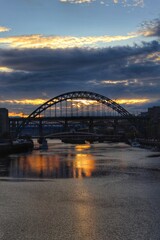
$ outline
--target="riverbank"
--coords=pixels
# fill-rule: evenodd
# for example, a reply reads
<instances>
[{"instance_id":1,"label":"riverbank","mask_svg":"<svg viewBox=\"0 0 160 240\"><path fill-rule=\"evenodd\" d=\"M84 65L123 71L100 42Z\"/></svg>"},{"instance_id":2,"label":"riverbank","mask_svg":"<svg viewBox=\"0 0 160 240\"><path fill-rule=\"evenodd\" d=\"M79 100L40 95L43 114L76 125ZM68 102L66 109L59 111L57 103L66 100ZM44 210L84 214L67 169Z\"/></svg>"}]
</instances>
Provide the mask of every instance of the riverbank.
<instances>
[{"instance_id":1,"label":"riverbank","mask_svg":"<svg viewBox=\"0 0 160 240\"><path fill-rule=\"evenodd\" d=\"M8 140L0 142L0 152L1 156L3 154L9 154L25 152L33 149L34 145L32 141L33 140L18 139L17 140L13 140L15 141Z\"/></svg>"}]
</instances>

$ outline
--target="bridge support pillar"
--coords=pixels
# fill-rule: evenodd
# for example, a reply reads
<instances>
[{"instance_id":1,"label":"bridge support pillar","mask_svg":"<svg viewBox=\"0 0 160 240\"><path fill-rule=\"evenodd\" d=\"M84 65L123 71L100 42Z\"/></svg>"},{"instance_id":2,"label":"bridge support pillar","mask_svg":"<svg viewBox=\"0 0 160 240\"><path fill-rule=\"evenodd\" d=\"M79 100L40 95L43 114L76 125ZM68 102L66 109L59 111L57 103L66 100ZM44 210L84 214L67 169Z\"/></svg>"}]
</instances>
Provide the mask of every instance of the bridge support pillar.
<instances>
[{"instance_id":1,"label":"bridge support pillar","mask_svg":"<svg viewBox=\"0 0 160 240\"><path fill-rule=\"evenodd\" d=\"M69 128L68 127L68 121L69 120L65 119L64 130L66 132L67 132Z\"/></svg>"},{"instance_id":2,"label":"bridge support pillar","mask_svg":"<svg viewBox=\"0 0 160 240\"><path fill-rule=\"evenodd\" d=\"M93 119L90 119L89 122L89 132L93 132L94 130L94 128Z\"/></svg>"},{"instance_id":3,"label":"bridge support pillar","mask_svg":"<svg viewBox=\"0 0 160 240\"><path fill-rule=\"evenodd\" d=\"M118 121L119 120L115 119L113 124L114 132L115 136L117 133L118 125Z\"/></svg>"},{"instance_id":4,"label":"bridge support pillar","mask_svg":"<svg viewBox=\"0 0 160 240\"><path fill-rule=\"evenodd\" d=\"M43 126L42 119L39 119L39 136L42 137L43 137Z\"/></svg>"}]
</instances>

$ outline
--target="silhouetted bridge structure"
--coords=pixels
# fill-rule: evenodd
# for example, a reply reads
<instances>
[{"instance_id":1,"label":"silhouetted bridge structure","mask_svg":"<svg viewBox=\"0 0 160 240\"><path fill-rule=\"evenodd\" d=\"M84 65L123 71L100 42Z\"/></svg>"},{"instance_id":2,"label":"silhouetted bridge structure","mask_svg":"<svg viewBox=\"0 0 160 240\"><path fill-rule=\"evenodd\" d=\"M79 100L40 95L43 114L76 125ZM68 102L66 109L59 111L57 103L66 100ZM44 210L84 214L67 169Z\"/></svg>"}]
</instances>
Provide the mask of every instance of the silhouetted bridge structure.
<instances>
[{"instance_id":1,"label":"silhouetted bridge structure","mask_svg":"<svg viewBox=\"0 0 160 240\"><path fill-rule=\"evenodd\" d=\"M51 129L51 126L58 124L63 126L63 131L67 131L71 128L73 128L74 123L78 123L83 129L85 124L88 128L88 132L94 132L94 126L107 126L108 124L112 125L115 129L119 122L125 121L129 123L135 128L140 128L144 126L144 122L146 122L147 118L140 116L135 116L130 113L120 105L114 101L106 97L96 93L85 91L77 91L63 94L55 97L49 100L40 106L35 110L26 118L10 118L10 131L15 133L15 135L21 135L25 130L28 127L32 128L36 126L39 130L39 135L44 135L44 127L47 126Z\"/></svg>"}]
</instances>

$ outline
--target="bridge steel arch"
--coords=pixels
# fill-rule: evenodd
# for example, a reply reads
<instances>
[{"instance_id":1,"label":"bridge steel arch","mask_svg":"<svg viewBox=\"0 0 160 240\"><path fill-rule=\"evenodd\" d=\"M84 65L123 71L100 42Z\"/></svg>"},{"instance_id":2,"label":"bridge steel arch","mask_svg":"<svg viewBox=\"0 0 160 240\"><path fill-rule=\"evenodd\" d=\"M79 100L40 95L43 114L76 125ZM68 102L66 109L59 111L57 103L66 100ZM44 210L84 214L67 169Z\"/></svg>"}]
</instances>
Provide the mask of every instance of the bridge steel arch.
<instances>
[{"instance_id":1,"label":"bridge steel arch","mask_svg":"<svg viewBox=\"0 0 160 240\"><path fill-rule=\"evenodd\" d=\"M111 108L117 112L122 116L131 118L131 120L134 116L121 106L111 99L102 95L93 92L87 91L75 91L73 92L68 92L57 96L47 101L39 107L32 112L20 125L18 129L17 134L19 134L24 127L33 119L37 117L39 115L44 111L50 107L60 102L68 100L77 99L94 100Z\"/></svg>"}]
</instances>

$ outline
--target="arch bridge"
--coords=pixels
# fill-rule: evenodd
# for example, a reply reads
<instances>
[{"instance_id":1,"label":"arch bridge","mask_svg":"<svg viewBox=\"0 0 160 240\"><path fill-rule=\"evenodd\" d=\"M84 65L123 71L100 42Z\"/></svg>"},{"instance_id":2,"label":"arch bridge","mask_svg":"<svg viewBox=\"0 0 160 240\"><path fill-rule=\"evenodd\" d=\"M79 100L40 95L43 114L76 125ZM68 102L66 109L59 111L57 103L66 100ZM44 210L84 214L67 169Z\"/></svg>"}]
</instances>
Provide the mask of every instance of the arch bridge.
<instances>
[{"instance_id":1,"label":"arch bridge","mask_svg":"<svg viewBox=\"0 0 160 240\"><path fill-rule=\"evenodd\" d=\"M27 118L19 119L16 130L16 134L19 135L25 127L31 123L36 122L42 123L58 122L58 123L66 126L68 123L68 121L89 121L90 129L91 129L94 121L98 122L99 121L110 120L127 119L131 121L135 120L135 116L130 113L120 105L111 99L102 95L93 92L85 91L73 91L75 92L70 92L59 95L47 101L32 112Z\"/></svg>"}]
</instances>

